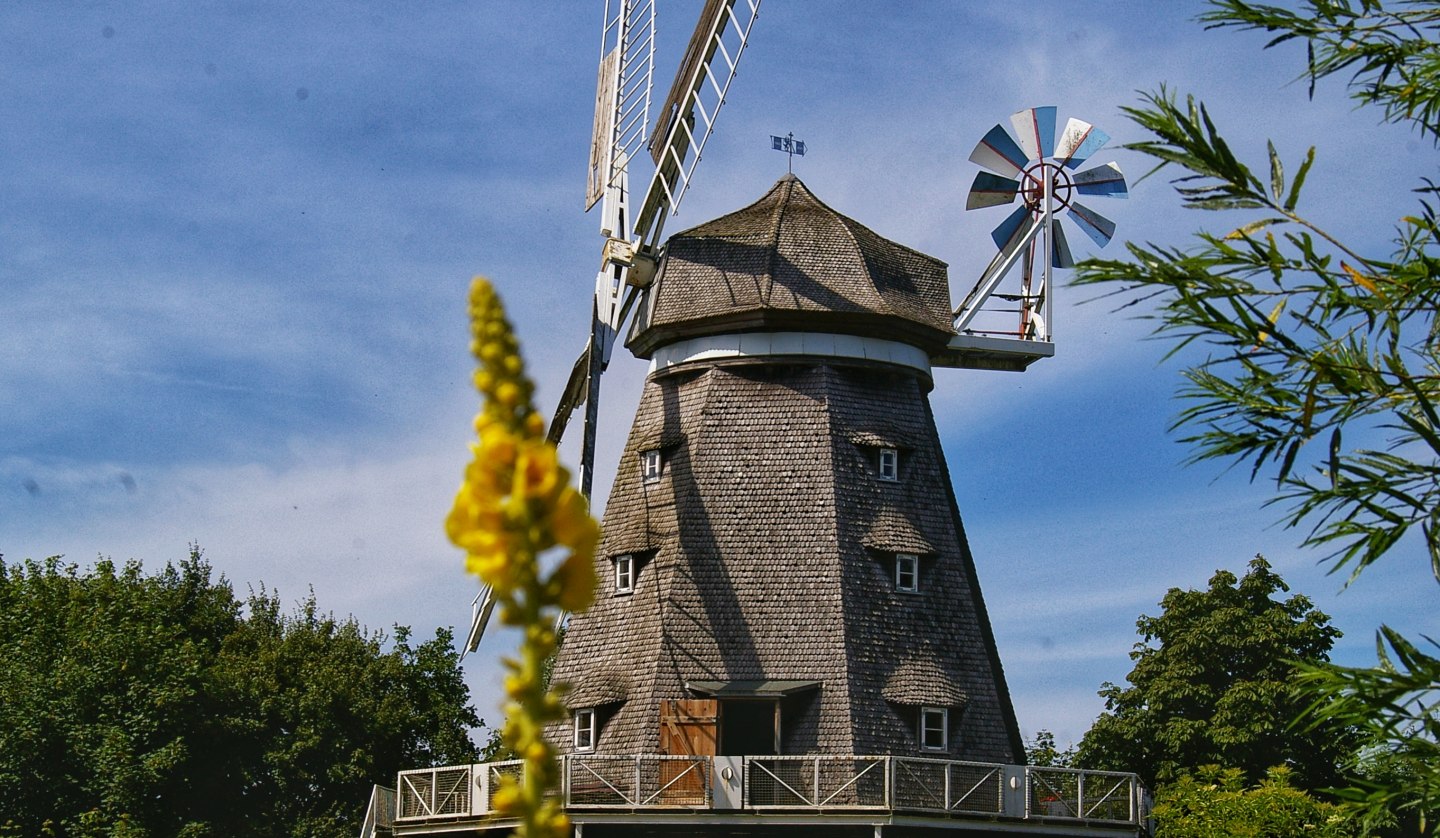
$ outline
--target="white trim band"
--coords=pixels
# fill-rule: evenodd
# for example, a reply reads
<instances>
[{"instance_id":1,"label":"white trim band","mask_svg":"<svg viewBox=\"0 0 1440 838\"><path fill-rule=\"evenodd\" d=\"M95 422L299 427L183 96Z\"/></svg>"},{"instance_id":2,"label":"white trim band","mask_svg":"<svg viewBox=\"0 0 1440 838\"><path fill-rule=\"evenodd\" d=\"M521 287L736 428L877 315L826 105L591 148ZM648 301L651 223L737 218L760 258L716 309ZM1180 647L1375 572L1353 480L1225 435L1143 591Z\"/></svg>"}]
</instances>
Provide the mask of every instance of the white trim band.
<instances>
[{"instance_id":1,"label":"white trim band","mask_svg":"<svg viewBox=\"0 0 1440 838\"><path fill-rule=\"evenodd\" d=\"M651 373L690 362L773 356L806 356L862 359L905 366L931 375L929 356L923 349L901 342L851 335L804 332L748 332L744 333L702 336L666 345L655 350L650 365Z\"/></svg>"}]
</instances>

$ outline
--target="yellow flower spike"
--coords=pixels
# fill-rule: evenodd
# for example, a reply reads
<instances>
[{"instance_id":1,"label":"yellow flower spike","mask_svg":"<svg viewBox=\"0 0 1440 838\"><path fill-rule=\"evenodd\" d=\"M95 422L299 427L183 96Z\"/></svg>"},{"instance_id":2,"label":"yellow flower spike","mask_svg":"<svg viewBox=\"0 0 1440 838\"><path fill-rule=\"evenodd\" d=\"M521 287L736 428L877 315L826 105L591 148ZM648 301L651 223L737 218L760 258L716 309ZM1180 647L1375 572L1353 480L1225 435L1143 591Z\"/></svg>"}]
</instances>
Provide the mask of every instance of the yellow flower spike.
<instances>
[{"instance_id":1,"label":"yellow flower spike","mask_svg":"<svg viewBox=\"0 0 1440 838\"><path fill-rule=\"evenodd\" d=\"M491 801L493 806L502 812L511 813L515 810L520 798L520 790L518 786L510 783L504 783L492 796Z\"/></svg>"},{"instance_id":2,"label":"yellow flower spike","mask_svg":"<svg viewBox=\"0 0 1440 838\"><path fill-rule=\"evenodd\" d=\"M554 505L554 511L550 525L557 542L570 548L575 553L591 558L598 543L600 532L598 526L588 511L588 504L583 495L568 486L564 486Z\"/></svg>"},{"instance_id":3,"label":"yellow flower spike","mask_svg":"<svg viewBox=\"0 0 1440 838\"><path fill-rule=\"evenodd\" d=\"M595 580L593 565L589 558L583 558L576 552L565 560L557 570L554 579L559 582L559 590L554 596L555 603L565 611L576 612L585 610L592 603Z\"/></svg>"},{"instance_id":4,"label":"yellow flower spike","mask_svg":"<svg viewBox=\"0 0 1440 838\"><path fill-rule=\"evenodd\" d=\"M495 398L503 405L510 408L513 408L519 405L523 395L521 389L512 382L506 381L499 382L495 389Z\"/></svg>"},{"instance_id":5,"label":"yellow flower spike","mask_svg":"<svg viewBox=\"0 0 1440 838\"><path fill-rule=\"evenodd\" d=\"M556 799L546 797L560 779L553 750L543 737L545 723L563 718L564 708L557 694L546 690L543 678L545 660L556 648L554 605L575 612L589 604L594 592L593 554L600 534L583 497L568 485L570 473L559 464L555 447L545 439L545 423L532 406L533 385L525 376L517 341L491 284L477 276L470 292L471 350L478 363L473 382L485 402L474 423L477 441L470 446L472 459L445 525L450 540L467 552L466 568L492 586L503 623L525 628L519 659L507 660L505 741L526 763L521 781L505 780L492 798L498 811L519 819L517 834L525 838L556 838L568 834L569 822ZM559 543L571 552L548 577L539 567L538 555Z\"/></svg>"}]
</instances>

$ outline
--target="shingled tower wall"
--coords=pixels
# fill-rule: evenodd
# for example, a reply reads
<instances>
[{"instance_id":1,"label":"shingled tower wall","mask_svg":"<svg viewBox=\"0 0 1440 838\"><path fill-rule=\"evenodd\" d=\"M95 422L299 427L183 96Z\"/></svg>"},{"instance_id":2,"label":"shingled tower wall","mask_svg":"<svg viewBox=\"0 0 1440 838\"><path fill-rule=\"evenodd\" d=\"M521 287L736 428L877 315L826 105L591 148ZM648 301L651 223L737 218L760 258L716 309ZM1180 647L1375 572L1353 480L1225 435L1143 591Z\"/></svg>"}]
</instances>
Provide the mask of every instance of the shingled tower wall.
<instances>
[{"instance_id":1,"label":"shingled tower wall","mask_svg":"<svg viewBox=\"0 0 1440 838\"><path fill-rule=\"evenodd\" d=\"M554 677L573 686L566 704L596 714L595 753L664 753L660 704L668 699L718 699L720 748L765 740L734 728L766 721L754 708L779 704L779 754L919 755L1016 763L1023 760L1020 738L927 396L932 385L927 358L952 335L945 264L883 238L819 202L799 180L789 175L754 205L672 237L645 310L640 313L626 346L653 363L605 512L597 569L601 584L594 607L573 617ZM949 725L943 751L922 747L921 708L945 709ZM917 592L897 591L896 556L918 555ZM633 591L617 592L614 560L631 556ZM897 480L879 473L884 450L897 452ZM642 473L645 452L659 452L659 475ZM567 751L576 745L568 730L556 737Z\"/></svg>"}]
</instances>

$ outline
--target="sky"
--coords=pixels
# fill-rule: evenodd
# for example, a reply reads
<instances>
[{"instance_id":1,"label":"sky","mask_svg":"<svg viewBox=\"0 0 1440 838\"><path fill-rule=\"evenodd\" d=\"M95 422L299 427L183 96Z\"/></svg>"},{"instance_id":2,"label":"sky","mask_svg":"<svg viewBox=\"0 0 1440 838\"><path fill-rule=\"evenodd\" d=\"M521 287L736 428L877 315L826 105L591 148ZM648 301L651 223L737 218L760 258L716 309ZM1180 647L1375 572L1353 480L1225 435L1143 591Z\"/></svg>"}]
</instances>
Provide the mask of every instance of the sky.
<instances>
[{"instance_id":1,"label":"sky","mask_svg":"<svg viewBox=\"0 0 1440 838\"><path fill-rule=\"evenodd\" d=\"M441 527L465 462L475 409L463 297L473 274L491 276L508 304L547 415L585 338L600 244L598 213L582 213L601 14L599 2L233 2L16 0L0 9L0 547L5 562L59 555L85 566L101 555L158 569L196 545L241 594L262 586L293 605L313 591L321 607L376 628L467 626L475 585ZM976 140L1015 111L1040 104L1095 123L1115 138L1094 162L1116 161L1132 179L1131 199L1094 204L1119 225L1111 255L1127 240L1181 245L1197 229L1232 230L1234 222L1183 209L1163 174L1135 184L1145 159L1113 146L1142 137L1120 110L1160 87L1203 99L1238 154L1262 167L1268 137L1293 170L1312 143L1319 151L1300 209L1364 250L1382 256L1421 176L1436 176L1433 146L1353 104L1336 78L1307 95L1300 44L1263 50L1263 34L1203 30L1200 3L1098 2L973 2L766 0L691 192L665 229L674 232L751 204L787 169L768 137L791 133L808 144L794 171L822 201L883 235L949 262L953 297L965 295L994 251L988 235L1003 211L964 211ZM1217 464L1184 465L1187 450L1170 430L1181 369L1143 321L1087 290L1060 288L1054 318L1056 355L1021 373L938 370L931 399L1021 728L1076 742L1103 707L1096 690L1127 675L1138 615L1154 615L1167 588L1202 587L1220 567L1239 573L1258 552L1344 631L1333 657L1356 666L1374 661L1374 630L1383 622L1413 633L1440 634L1436 590L1420 545L1407 541L1347 589L1266 503L1274 487ZM620 348L604 381L596 500L607 490L647 367ZM463 665L481 716L499 722L499 658L516 639L495 631ZM701 0L660 0L657 95L663 95ZM578 455L578 432L562 449L571 464ZM1098 252L1072 234L1077 257Z\"/></svg>"}]
</instances>

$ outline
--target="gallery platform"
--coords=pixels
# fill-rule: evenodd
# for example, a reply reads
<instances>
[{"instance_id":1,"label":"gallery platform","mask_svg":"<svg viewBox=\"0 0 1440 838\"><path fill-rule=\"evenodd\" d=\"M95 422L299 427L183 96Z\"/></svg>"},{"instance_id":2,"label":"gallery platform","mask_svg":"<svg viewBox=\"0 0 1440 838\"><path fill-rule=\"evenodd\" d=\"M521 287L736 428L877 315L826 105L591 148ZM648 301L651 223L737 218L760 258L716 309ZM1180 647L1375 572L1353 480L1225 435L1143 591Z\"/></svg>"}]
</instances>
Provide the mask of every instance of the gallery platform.
<instances>
[{"instance_id":1,"label":"gallery platform","mask_svg":"<svg viewBox=\"0 0 1440 838\"><path fill-rule=\"evenodd\" d=\"M1148 834L1149 798L1135 774L891 756L626 756L571 754L562 759L563 795L577 838L608 836L712 835L721 836L763 835L890 836L1009 834L1064 836L1135 836ZM522 771L522 762L509 761L401 771L395 789L375 788L362 837L382 836L505 835L514 824L492 811L491 794L503 776Z\"/></svg>"}]
</instances>

